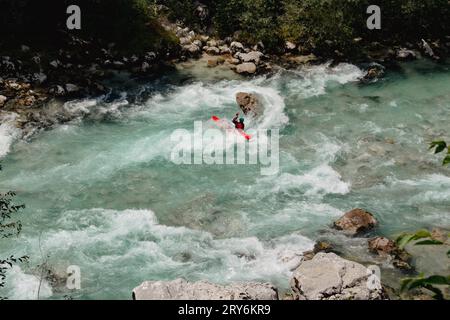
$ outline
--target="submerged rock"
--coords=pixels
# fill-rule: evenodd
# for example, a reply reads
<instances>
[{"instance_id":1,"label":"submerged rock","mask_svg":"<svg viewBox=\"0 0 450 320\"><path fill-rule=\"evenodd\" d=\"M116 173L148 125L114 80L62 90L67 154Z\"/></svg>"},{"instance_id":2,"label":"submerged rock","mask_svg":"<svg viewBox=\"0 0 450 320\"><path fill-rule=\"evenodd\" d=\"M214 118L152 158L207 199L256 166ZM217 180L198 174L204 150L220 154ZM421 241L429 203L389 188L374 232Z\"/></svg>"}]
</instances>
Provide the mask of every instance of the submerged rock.
<instances>
[{"instance_id":1,"label":"submerged rock","mask_svg":"<svg viewBox=\"0 0 450 320\"><path fill-rule=\"evenodd\" d=\"M339 230L343 230L347 235L355 236L359 234L370 230L374 228L378 223L372 214L362 209L354 209L344 214L341 218L334 222L334 227Z\"/></svg>"},{"instance_id":2,"label":"submerged rock","mask_svg":"<svg viewBox=\"0 0 450 320\"><path fill-rule=\"evenodd\" d=\"M133 290L133 299L138 300L278 300L278 291L274 286L268 283L261 283L249 282L235 283L224 286L205 281L193 282L188 282L183 279L178 279L171 281L148 281L144 282Z\"/></svg>"},{"instance_id":3,"label":"submerged rock","mask_svg":"<svg viewBox=\"0 0 450 320\"><path fill-rule=\"evenodd\" d=\"M294 299L299 300L376 300L385 299L385 293L379 281L373 281L368 277L374 277L369 269L358 263L344 259L333 253L326 253L320 252L314 256L312 260L303 261L294 273L291 282L291 288L293 291Z\"/></svg>"}]
</instances>

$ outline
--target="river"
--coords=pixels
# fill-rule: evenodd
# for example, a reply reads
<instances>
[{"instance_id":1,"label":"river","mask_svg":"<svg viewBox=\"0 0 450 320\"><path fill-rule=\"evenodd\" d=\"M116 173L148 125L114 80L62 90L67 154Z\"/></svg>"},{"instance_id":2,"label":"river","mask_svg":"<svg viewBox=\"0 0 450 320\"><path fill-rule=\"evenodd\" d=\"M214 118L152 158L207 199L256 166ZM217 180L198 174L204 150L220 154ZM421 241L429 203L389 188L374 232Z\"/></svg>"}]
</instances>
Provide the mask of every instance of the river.
<instances>
[{"instance_id":1,"label":"river","mask_svg":"<svg viewBox=\"0 0 450 320\"><path fill-rule=\"evenodd\" d=\"M333 221L350 209L361 207L373 213L381 224L376 233L392 237L401 232L427 227L450 227L450 169L441 166L442 158L428 151L429 142L438 139L450 139L448 128L450 111L450 66L420 61L406 64L375 84L363 85L358 82L364 71L350 64L312 66L290 71L283 70L271 77L260 76L251 80L193 65L144 83L118 82L113 97L67 102L64 107L81 116L77 120L37 134L27 141L15 139L18 132L4 124L0 127L0 144L3 170L0 174L0 191L17 190L17 202L26 203L26 208L20 215L24 228L19 238L4 240L0 243L1 256L29 254L31 263L15 267L10 271L5 292L11 298L36 299L39 290L39 298L60 299L67 295L75 299L129 299L133 288L145 280L170 280L181 277L191 280L208 280L219 283L245 280L270 281L282 289L288 288L291 271L299 261L301 252L312 248L314 241L322 236L341 239L345 250L362 251L363 242L341 237L329 229ZM175 143L169 138L176 129L194 130L194 121L202 121L208 127L211 115L230 118L238 111L234 95L239 91L252 92L261 96L264 112L260 119L247 121L247 128L279 129L279 172L273 175L261 175L261 165L176 165L169 158ZM81 273L81 290L69 291L60 286L52 287L46 279L39 285L40 270L35 266L43 263L63 279L68 265L79 266Z\"/></svg>"}]
</instances>

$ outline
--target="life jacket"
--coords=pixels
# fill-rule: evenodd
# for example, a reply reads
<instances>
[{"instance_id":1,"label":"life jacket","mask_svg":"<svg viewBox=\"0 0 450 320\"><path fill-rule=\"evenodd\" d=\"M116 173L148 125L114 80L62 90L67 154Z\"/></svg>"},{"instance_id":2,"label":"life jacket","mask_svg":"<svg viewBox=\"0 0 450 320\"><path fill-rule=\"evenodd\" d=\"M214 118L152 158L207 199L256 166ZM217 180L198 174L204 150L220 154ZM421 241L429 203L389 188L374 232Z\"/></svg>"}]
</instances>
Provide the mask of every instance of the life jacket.
<instances>
[{"instance_id":1,"label":"life jacket","mask_svg":"<svg viewBox=\"0 0 450 320\"><path fill-rule=\"evenodd\" d=\"M238 122L235 123L235 127L236 129L240 129L244 130L245 126L244 123Z\"/></svg>"}]
</instances>

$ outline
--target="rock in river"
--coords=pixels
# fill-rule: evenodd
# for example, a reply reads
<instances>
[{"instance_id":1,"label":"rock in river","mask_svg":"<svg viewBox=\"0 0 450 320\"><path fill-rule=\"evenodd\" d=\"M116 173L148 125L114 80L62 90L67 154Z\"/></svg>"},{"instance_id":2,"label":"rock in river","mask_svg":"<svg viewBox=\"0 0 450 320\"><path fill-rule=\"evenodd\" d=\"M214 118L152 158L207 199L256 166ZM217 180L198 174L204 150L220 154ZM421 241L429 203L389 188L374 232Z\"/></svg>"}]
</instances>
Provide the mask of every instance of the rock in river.
<instances>
[{"instance_id":1,"label":"rock in river","mask_svg":"<svg viewBox=\"0 0 450 320\"><path fill-rule=\"evenodd\" d=\"M374 216L370 213L362 209L354 209L346 213L340 218L334 222L334 227L339 230L343 230L347 234L352 235L350 236L355 236L363 232L373 229L378 223Z\"/></svg>"},{"instance_id":2,"label":"rock in river","mask_svg":"<svg viewBox=\"0 0 450 320\"><path fill-rule=\"evenodd\" d=\"M379 281L371 281L370 277L375 277L370 270L358 263L344 259L333 253L326 253L320 252L314 256L312 260L303 261L294 273L291 282L291 288L293 291L294 299L299 300L379 300L385 298L385 293Z\"/></svg>"},{"instance_id":3,"label":"rock in river","mask_svg":"<svg viewBox=\"0 0 450 320\"><path fill-rule=\"evenodd\" d=\"M225 286L214 284L206 281L192 282L188 282L183 279L178 279L171 281L148 281L144 282L133 290L133 299L138 300L278 300L278 291L274 286L268 283L243 282L230 284Z\"/></svg>"}]
</instances>

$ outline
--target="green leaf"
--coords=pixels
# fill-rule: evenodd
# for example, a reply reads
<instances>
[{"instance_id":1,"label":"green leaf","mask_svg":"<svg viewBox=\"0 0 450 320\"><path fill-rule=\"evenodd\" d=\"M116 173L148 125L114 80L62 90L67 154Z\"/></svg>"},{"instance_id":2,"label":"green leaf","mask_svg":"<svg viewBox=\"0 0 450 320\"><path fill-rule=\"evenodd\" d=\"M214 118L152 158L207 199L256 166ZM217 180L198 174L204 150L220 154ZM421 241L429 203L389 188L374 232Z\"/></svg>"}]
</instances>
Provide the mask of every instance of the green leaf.
<instances>
[{"instance_id":1,"label":"green leaf","mask_svg":"<svg viewBox=\"0 0 450 320\"><path fill-rule=\"evenodd\" d=\"M446 142L442 141L433 141L430 145L430 149L436 148L435 149L435 154L439 153L443 151L444 151L447 146Z\"/></svg>"},{"instance_id":2,"label":"green leaf","mask_svg":"<svg viewBox=\"0 0 450 320\"><path fill-rule=\"evenodd\" d=\"M444 158L443 163L443 165L447 165L450 164L450 155L448 155ZM450 149L449 150L450 152Z\"/></svg>"},{"instance_id":3,"label":"green leaf","mask_svg":"<svg viewBox=\"0 0 450 320\"><path fill-rule=\"evenodd\" d=\"M415 243L414 245L441 245L444 243L442 242L437 240L433 240L431 239L429 240L423 240Z\"/></svg>"},{"instance_id":4,"label":"green leaf","mask_svg":"<svg viewBox=\"0 0 450 320\"><path fill-rule=\"evenodd\" d=\"M396 243L400 249L404 249L404 248L409 242L413 240L414 234L411 234L405 233L401 235L396 239Z\"/></svg>"},{"instance_id":5,"label":"green leaf","mask_svg":"<svg viewBox=\"0 0 450 320\"><path fill-rule=\"evenodd\" d=\"M415 233L404 233L397 238L396 240L396 244L397 244L399 248L403 250L406 245L410 242L412 241L431 237L430 231L422 229L424 230L419 230Z\"/></svg>"},{"instance_id":6,"label":"green leaf","mask_svg":"<svg viewBox=\"0 0 450 320\"><path fill-rule=\"evenodd\" d=\"M418 230L414 235L414 240L416 240L424 238L431 237L431 233L427 230L423 229L422 230Z\"/></svg>"}]
</instances>

